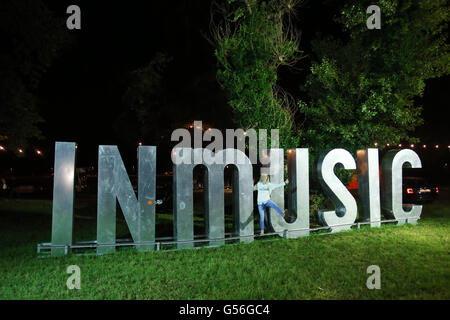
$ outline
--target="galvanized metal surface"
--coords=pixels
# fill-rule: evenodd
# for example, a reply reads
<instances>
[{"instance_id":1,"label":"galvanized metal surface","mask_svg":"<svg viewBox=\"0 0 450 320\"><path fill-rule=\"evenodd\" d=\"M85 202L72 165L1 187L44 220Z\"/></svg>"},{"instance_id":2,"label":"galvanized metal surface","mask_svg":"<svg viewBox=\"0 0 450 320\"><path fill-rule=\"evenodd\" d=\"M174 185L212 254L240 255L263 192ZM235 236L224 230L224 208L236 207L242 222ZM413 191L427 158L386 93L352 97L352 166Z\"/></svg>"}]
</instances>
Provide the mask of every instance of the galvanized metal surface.
<instances>
[{"instance_id":1,"label":"galvanized metal surface","mask_svg":"<svg viewBox=\"0 0 450 320\"><path fill-rule=\"evenodd\" d=\"M374 221L379 221L381 213L380 204L380 186L379 179L380 181L379 168L378 149L372 148L357 151L358 183L358 192L362 205L362 210L361 214L363 221L371 221L371 227L379 227L380 223Z\"/></svg>"},{"instance_id":2,"label":"galvanized metal surface","mask_svg":"<svg viewBox=\"0 0 450 320\"><path fill-rule=\"evenodd\" d=\"M156 174L156 147L148 146L139 146L139 161L138 168L139 188L138 201L135 194L119 152L117 146L101 146L99 148L98 179L97 227L97 240L100 245L105 244L112 244L116 242L116 198L121 208L133 239L135 242L148 241L154 241L155 233L155 192L156 188L155 184ZM100 246L97 250L97 254L102 254L114 252L115 246ZM153 246L143 245L138 247L139 250L150 250Z\"/></svg>"},{"instance_id":3,"label":"galvanized metal surface","mask_svg":"<svg viewBox=\"0 0 450 320\"><path fill-rule=\"evenodd\" d=\"M421 161L417 153L409 149L403 149L401 150L390 150L383 158L381 166L382 168L382 209L384 214L388 217L400 220L398 224L404 224L403 220L408 219L409 223L415 224L420 217L422 210L422 205L413 205L409 211L404 210L403 205L402 172L402 168L406 166L414 168L421 168L422 166Z\"/></svg>"},{"instance_id":4,"label":"galvanized metal surface","mask_svg":"<svg viewBox=\"0 0 450 320\"><path fill-rule=\"evenodd\" d=\"M307 148L298 148L294 150L288 150L288 175L289 179L288 188L288 211L287 215L296 214L296 220L291 223L287 223L288 228L286 229L289 231L297 229L309 229L310 225L310 220L309 216L310 210L309 174L309 154ZM295 238L309 235L309 230L303 231L294 231L286 233L288 238Z\"/></svg>"},{"instance_id":5,"label":"galvanized metal surface","mask_svg":"<svg viewBox=\"0 0 450 320\"><path fill-rule=\"evenodd\" d=\"M288 209L285 213L285 216L295 215L296 219L292 222L288 222L283 218L273 209L270 210L269 222L276 233L291 238L296 238L309 235L309 227L310 223L309 218L309 169L308 148L288 149ZM270 149L270 161L271 183L280 183L284 181L284 149ZM272 191L271 198L282 210L285 208L284 199L284 188L279 188ZM286 230L290 232L282 233Z\"/></svg>"},{"instance_id":6,"label":"galvanized metal surface","mask_svg":"<svg viewBox=\"0 0 450 320\"><path fill-rule=\"evenodd\" d=\"M177 243L178 248L192 248L194 236L193 215L193 170L198 163L186 163L180 160L190 152L192 159L197 159L207 170L205 185L206 201L205 205L206 215L205 219L207 235L211 246L222 245L225 231L224 210L224 169L226 165L233 165L237 168L238 176L234 192L234 202L236 226L235 232L239 235L253 235L253 175L251 163L244 153L235 149L227 149L219 151L215 154L208 149L175 148L174 153L173 179L174 209L174 235L177 241L189 241L184 243ZM253 239L247 238L244 242L251 242ZM214 161L209 161L215 157L219 158ZM204 158L210 159L204 162Z\"/></svg>"},{"instance_id":7,"label":"galvanized metal surface","mask_svg":"<svg viewBox=\"0 0 450 320\"><path fill-rule=\"evenodd\" d=\"M54 180L52 216L52 244L62 246L67 246L72 244L73 216L74 186L75 164L75 143L71 142L55 142ZM51 251L52 256L57 256L67 254L66 249L54 247Z\"/></svg>"},{"instance_id":8,"label":"galvanized metal surface","mask_svg":"<svg viewBox=\"0 0 450 320\"><path fill-rule=\"evenodd\" d=\"M244 242L252 242L254 238L253 219L253 179L251 162L240 150L226 149L214 154L208 149L179 148L176 153L188 154L190 159L205 165L207 171L205 184L206 200L206 227L207 239L195 240L193 224L193 169L198 163L178 162L174 164L174 242L178 249L194 247L195 242L207 242L209 246L217 246L234 239ZM133 239L132 244L140 250L152 250L168 243L155 241L156 147L140 146L138 151L139 182L137 199L116 146L99 146L97 241L95 245L98 255L114 251L116 246L126 245L116 240L116 198L120 204ZM288 173L290 182L288 186L289 215L296 212L297 219L289 224L272 209L268 219L277 235L293 238L309 234L311 230L328 229L333 232L348 229L355 224L357 208L355 200L334 173L334 167L338 164L347 169L356 169L355 161L349 152L343 149L335 149L320 157L318 165L319 181L336 207L336 211L319 210L319 219L325 227L309 229L309 198L308 149L288 150ZM55 146L55 171L51 255L67 254L70 248L74 248L72 241L73 215L73 195L75 164L75 143L57 142ZM421 167L421 160L413 150L406 149L390 151L383 159L382 166L383 185L382 202L384 212L399 224L414 223L420 218L422 206L413 206L411 211L404 211L402 204L402 166L409 165L416 169ZM380 200L378 172L378 149L358 150L358 168L359 190L363 205L363 217L372 226L380 226ZM224 215L224 169L226 165L234 165L236 172L233 182L235 229L231 237L225 238ZM270 174L272 183L281 183L284 179L284 149L270 149ZM283 187L272 191L272 200L284 209ZM205 163L204 158L220 160Z\"/></svg>"},{"instance_id":9,"label":"galvanized metal surface","mask_svg":"<svg viewBox=\"0 0 450 320\"><path fill-rule=\"evenodd\" d=\"M270 163L269 161L270 181L271 184L279 184L284 182L284 149L276 148L278 149L272 148L266 151L269 155ZM271 226L275 232L281 232L287 229L287 224L284 218L279 215L272 207L269 211L268 221ZM271 200L283 211L285 207L284 198L284 186L273 190L270 195Z\"/></svg>"},{"instance_id":10,"label":"galvanized metal surface","mask_svg":"<svg viewBox=\"0 0 450 320\"><path fill-rule=\"evenodd\" d=\"M137 221L138 223L138 230L136 236L139 242L155 242L155 229L156 225L155 216L157 200L156 199L156 157L157 150L156 146L140 146L138 149L138 192L139 212ZM152 250L153 246L144 246L138 246L138 250L143 251Z\"/></svg>"},{"instance_id":11,"label":"galvanized metal surface","mask_svg":"<svg viewBox=\"0 0 450 320\"><path fill-rule=\"evenodd\" d=\"M173 151L172 157L175 161L173 167L173 224L174 236L176 239L181 241L194 239L193 208L193 170L195 165L191 162L186 162L179 160L184 156L185 159L187 152L192 160L194 152L191 148L180 148ZM193 244L179 244L177 248L192 248ZM194 149L198 151L202 149Z\"/></svg>"},{"instance_id":12,"label":"galvanized metal surface","mask_svg":"<svg viewBox=\"0 0 450 320\"><path fill-rule=\"evenodd\" d=\"M243 237L240 241L243 242L248 243L253 241L254 230L253 217L253 168L251 163L247 156L241 151L233 149L226 149L222 151L222 155L218 154L219 157L223 157L227 160L224 166L229 165L233 165L236 171L235 171L233 187L233 203L235 224L235 228L234 232L236 236ZM223 196L223 186L221 193Z\"/></svg>"},{"instance_id":13,"label":"galvanized metal surface","mask_svg":"<svg viewBox=\"0 0 450 320\"><path fill-rule=\"evenodd\" d=\"M352 224L356 220L357 214L357 205L355 200L351 194L334 173L334 169L336 165L343 167L345 169L356 169L356 164L354 159L350 153L343 149L334 149L327 153L323 153L319 158L318 165L318 175L319 181L323 189L334 205L336 210L326 211L328 210L319 210L318 213L319 220L324 226L329 226L331 232L336 232L349 229L351 227L343 226L341 225Z\"/></svg>"}]
</instances>

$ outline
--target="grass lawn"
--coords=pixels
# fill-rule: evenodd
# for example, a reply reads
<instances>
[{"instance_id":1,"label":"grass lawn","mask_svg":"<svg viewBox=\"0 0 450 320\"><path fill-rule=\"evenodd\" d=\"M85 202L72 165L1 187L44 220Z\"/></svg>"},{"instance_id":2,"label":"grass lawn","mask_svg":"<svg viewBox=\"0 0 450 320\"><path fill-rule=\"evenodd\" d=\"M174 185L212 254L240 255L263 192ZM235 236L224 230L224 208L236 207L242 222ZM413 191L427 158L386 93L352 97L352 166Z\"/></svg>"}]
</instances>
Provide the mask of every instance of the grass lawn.
<instances>
[{"instance_id":1,"label":"grass lawn","mask_svg":"<svg viewBox=\"0 0 450 320\"><path fill-rule=\"evenodd\" d=\"M197 250L167 251L139 253L133 249L121 250L114 254L102 256L83 256L71 255L59 258L37 259L36 244L50 241L51 223L51 202L42 200L0 200L0 299L450 299L450 273L449 239L450 223L450 198L442 194L441 199L424 207L422 218L417 225L395 226L386 224L379 228L365 228L327 235L313 234L308 237L297 239L256 240L251 244L228 245L217 248L205 248ZM77 205L74 235L77 240L95 240L95 203ZM67 277L66 268L70 265L78 265L81 270L81 290L69 290L66 286ZM366 288L367 268L371 265L378 265L381 270L381 290L370 290ZM166 228L171 228L171 219L166 215L158 215L157 228L165 223ZM119 221L117 231L118 236L128 233L126 226Z\"/></svg>"}]
</instances>

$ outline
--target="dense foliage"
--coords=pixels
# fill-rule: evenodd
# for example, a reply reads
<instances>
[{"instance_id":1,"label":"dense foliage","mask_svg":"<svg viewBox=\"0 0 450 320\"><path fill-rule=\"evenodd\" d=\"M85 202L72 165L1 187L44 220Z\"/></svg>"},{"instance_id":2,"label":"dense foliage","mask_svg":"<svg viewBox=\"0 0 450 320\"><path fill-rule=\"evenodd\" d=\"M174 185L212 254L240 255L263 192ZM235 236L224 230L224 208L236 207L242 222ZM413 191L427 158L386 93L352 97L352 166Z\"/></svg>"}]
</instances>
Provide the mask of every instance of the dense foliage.
<instances>
[{"instance_id":1,"label":"dense foliage","mask_svg":"<svg viewBox=\"0 0 450 320\"><path fill-rule=\"evenodd\" d=\"M164 74L172 58L161 52L157 52L150 60L147 64L131 72L127 81L128 85L122 98L125 108L116 121L115 126L117 133L120 133L124 125L128 124L126 119L132 117L136 120L131 122L134 128L129 129L136 131L137 137L131 135L123 137L129 139L128 143L135 143L136 138L140 139L145 138L153 143L160 143L162 133L166 130L167 126L166 121L161 120L174 118L173 112L167 106L169 93L164 86Z\"/></svg>"},{"instance_id":2,"label":"dense foliage","mask_svg":"<svg viewBox=\"0 0 450 320\"><path fill-rule=\"evenodd\" d=\"M368 16L366 9L374 1L348 0L337 20L341 23L349 38L343 41L329 37L322 39L316 39L313 43L313 50L317 60L312 63L311 72L304 87L307 93L308 101L300 101L299 106L306 119L304 129L300 132L302 143L310 148L313 154L325 149L342 147L353 152L359 148L372 147L376 142L380 148L387 143L396 144L402 141L416 141L410 134L421 122L421 107L416 105L414 99L423 95L426 80L444 75L449 73L449 47L446 41L446 30L449 17L448 1L442 0L405 1L393 0L375 1L381 10L381 30L368 30L366 24Z\"/></svg>"},{"instance_id":3,"label":"dense foliage","mask_svg":"<svg viewBox=\"0 0 450 320\"><path fill-rule=\"evenodd\" d=\"M296 107L289 95L277 85L277 72L280 66L289 66L294 64L299 58L298 39L290 23L290 17L295 11L295 1L288 1L270 0L265 2L248 0L247 1L229 0L227 5L221 7L216 4L216 12L221 14L222 20L213 27L213 36L217 48L215 52L219 67L217 77L229 100L229 104L234 112L233 118L236 125L241 128L272 129L280 129L280 146L285 147L293 147L298 143L295 136L294 115Z\"/></svg>"}]
</instances>

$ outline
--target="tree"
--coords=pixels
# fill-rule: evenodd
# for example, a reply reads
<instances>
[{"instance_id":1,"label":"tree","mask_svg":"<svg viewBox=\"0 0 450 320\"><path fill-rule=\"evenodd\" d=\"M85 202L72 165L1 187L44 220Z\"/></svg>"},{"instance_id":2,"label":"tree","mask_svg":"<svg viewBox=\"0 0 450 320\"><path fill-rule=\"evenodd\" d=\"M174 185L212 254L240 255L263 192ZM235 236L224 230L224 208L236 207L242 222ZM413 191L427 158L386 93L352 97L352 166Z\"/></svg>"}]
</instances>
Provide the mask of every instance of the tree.
<instances>
[{"instance_id":1,"label":"tree","mask_svg":"<svg viewBox=\"0 0 450 320\"><path fill-rule=\"evenodd\" d=\"M165 123L164 119L170 118L170 111L167 107L167 99L168 93L164 85L164 74L168 65L172 59L165 54L157 52L146 65L131 72L130 76L129 83L123 96L123 102L126 107L124 112L118 118L118 122L115 127L120 132L123 128L123 121L120 121L125 117L134 117L137 123L137 133L138 137L125 136L123 137L135 142L137 138L149 140L156 144L160 142L162 133L168 129Z\"/></svg>"},{"instance_id":2,"label":"tree","mask_svg":"<svg viewBox=\"0 0 450 320\"><path fill-rule=\"evenodd\" d=\"M30 139L43 137L38 125L44 121L38 113L36 92L42 77L50 66L66 39L62 31L66 31L63 19L56 19L46 6L39 0L2 0L0 4L0 36L2 43L0 50L0 68L1 72L0 85L0 143L12 147L25 146Z\"/></svg>"},{"instance_id":3,"label":"tree","mask_svg":"<svg viewBox=\"0 0 450 320\"><path fill-rule=\"evenodd\" d=\"M281 66L292 66L300 59L299 40L299 34L293 27L292 18L295 13L295 8L299 1L293 0L270 0L266 1L250 0L228 0L226 4L213 3L213 15L211 31L214 43L216 47L215 53L218 63L217 79L226 93L229 104L233 111L234 124L241 128L280 129L280 146L285 148L297 146L297 138L295 134L294 115L298 108L289 94L277 85L277 72ZM221 18L220 22L213 22L216 16Z\"/></svg>"},{"instance_id":4,"label":"tree","mask_svg":"<svg viewBox=\"0 0 450 320\"><path fill-rule=\"evenodd\" d=\"M381 10L381 30L367 30L366 21L369 16L365 9L374 2L367 0L348 0L337 19L349 39L340 40L329 37L313 41L313 51L317 59L312 63L311 72L303 88L307 93L308 101L299 100L299 107L305 118L304 127L300 134L302 144L309 147L314 158L323 150L338 147L342 147L354 153L358 148L372 147L376 142L381 149L387 143L396 144L403 140L413 142L418 140L409 134L422 123L420 106L415 105L415 98L422 96L425 88L425 80L438 77L449 73L449 47L446 41L446 30L449 17L449 7L446 0L382 0L376 2Z\"/></svg>"}]
</instances>

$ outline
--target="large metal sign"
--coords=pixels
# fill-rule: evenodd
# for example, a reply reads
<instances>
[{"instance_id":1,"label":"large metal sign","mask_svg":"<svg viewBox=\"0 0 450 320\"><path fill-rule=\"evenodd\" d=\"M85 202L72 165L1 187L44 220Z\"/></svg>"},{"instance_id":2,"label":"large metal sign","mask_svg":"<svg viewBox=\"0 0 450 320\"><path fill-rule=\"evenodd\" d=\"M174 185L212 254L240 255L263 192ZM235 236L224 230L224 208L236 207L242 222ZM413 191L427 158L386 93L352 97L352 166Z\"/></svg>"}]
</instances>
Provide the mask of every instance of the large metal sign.
<instances>
[{"instance_id":1,"label":"large metal sign","mask_svg":"<svg viewBox=\"0 0 450 320\"><path fill-rule=\"evenodd\" d=\"M118 150L116 146L100 146L98 158L98 192L97 215L97 241L100 246L96 249L98 254L109 253L114 252L115 247L106 245L116 243L116 201L118 201L122 210L133 240L137 245L137 250L148 250L154 247L151 243L155 241L155 205L150 205L155 203L156 175L156 147L143 146L138 149L138 197L137 199Z\"/></svg>"},{"instance_id":2,"label":"large metal sign","mask_svg":"<svg viewBox=\"0 0 450 320\"><path fill-rule=\"evenodd\" d=\"M233 236L244 242L254 241L253 202L253 169L251 161L242 151L230 148L214 152L209 149L180 147L172 150L173 170L173 219L174 241L178 249L194 247L193 170L198 165L205 166L205 210L206 240L209 246L219 246L225 244L224 183L224 170L227 165L235 168L233 189L234 227ZM373 227L380 227L381 211L388 217L397 220L398 224L415 223L420 217L422 206L414 206L408 211L403 208L402 197L402 166L422 167L418 154L409 149L389 151L384 157L381 164L381 176L382 196L380 202L380 183L378 149L357 150L357 160L345 149L334 149L321 155L318 162L317 171L319 182L334 206L334 210L318 210L319 222L331 232L347 230L355 223L358 211L357 202L335 174L335 169L357 170L358 174L362 221L366 221ZM141 252L155 249L156 157L156 146L138 146L138 190L136 196L117 147L100 145L98 153L97 238L96 244L97 254L114 253L116 245L116 208L117 202L122 210L132 238L132 244ZM72 246L75 157L76 148L74 142L56 142L55 153L52 233L51 252L53 256L66 254ZM295 218L288 222L272 209L269 216L269 223L275 232L290 239L309 235L310 229L309 185L309 163L308 148L298 148L287 151L288 186L287 191L288 215ZM284 149L273 148L265 151L270 160L268 166L271 182L280 184L284 179ZM281 208L285 208L283 187L272 191L271 199Z\"/></svg>"},{"instance_id":3,"label":"large metal sign","mask_svg":"<svg viewBox=\"0 0 450 320\"><path fill-rule=\"evenodd\" d=\"M224 205L224 169L226 165L234 165L237 170L234 193L235 221L235 235L241 236L243 242L251 242L253 233L253 175L252 166L248 158L241 151L233 149L222 150L214 155L209 149L178 148L174 151L175 155L173 180L174 196L174 235L177 240L184 241L194 240L193 213L193 171L195 166L202 165L206 167L207 172L205 182L206 201L205 206L206 212L205 219L207 236L211 246L224 245L225 230ZM194 159L199 159L198 163L183 163L182 158L188 154ZM193 242L178 243L178 248L193 248ZM204 161L205 157L214 161Z\"/></svg>"},{"instance_id":4,"label":"large metal sign","mask_svg":"<svg viewBox=\"0 0 450 320\"><path fill-rule=\"evenodd\" d=\"M356 165L355 161L350 153L343 149L335 149L319 157L318 168L319 181L323 189L335 206L336 209L331 211L323 210L318 211L319 220L323 225L330 226L332 232L348 230L355 221L357 216L357 205L355 200L347 189L334 173L335 165L344 169L356 169Z\"/></svg>"}]
</instances>

